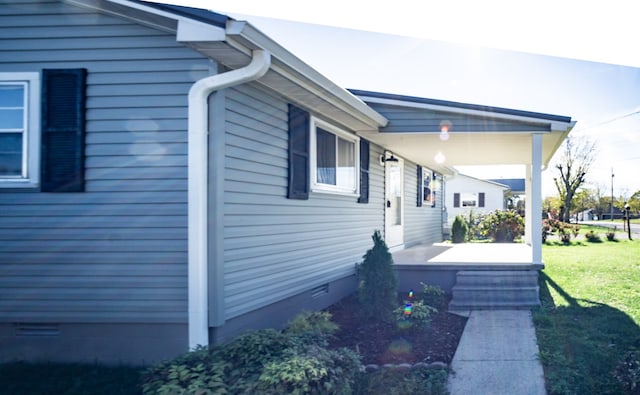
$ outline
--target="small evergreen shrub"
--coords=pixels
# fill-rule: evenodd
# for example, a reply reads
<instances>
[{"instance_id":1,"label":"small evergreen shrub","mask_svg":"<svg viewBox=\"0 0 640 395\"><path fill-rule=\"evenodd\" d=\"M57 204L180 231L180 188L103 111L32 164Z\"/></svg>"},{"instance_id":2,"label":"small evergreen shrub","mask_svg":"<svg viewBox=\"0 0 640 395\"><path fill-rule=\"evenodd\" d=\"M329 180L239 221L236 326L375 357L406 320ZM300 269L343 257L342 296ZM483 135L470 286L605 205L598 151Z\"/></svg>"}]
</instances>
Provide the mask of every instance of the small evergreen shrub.
<instances>
[{"instance_id":1,"label":"small evergreen shrub","mask_svg":"<svg viewBox=\"0 0 640 395\"><path fill-rule=\"evenodd\" d=\"M515 210L507 210L505 211L497 210L485 216L480 224L481 232L484 236L491 238L495 242L512 242L524 233L524 220Z\"/></svg>"},{"instance_id":2,"label":"small evergreen shrub","mask_svg":"<svg viewBox=\"0 0 640 395\"><path fill-rule=\"evenodd\" d=\"M393 260L386 244L382 238L379 231L376 230L372 237L374 244L372 248L368 250L364 256L364 260L360 265L358 270L360 278L359 291L358 295L362 310L367 316L388 322L392 321L393 313L396 306L397 299L396 286L397 282L393 268Z\"/></svg>"},{"instance_id":3,"label":"small evergreen shrub","mask_svg":"<svg viewBox=\"0 0 640 395\"><path fill-rule=\"evenodd\" d=\"M588 242L594 243L598 243L602 242L602 241L599 235L597 234L592 230L591 230L586 233L585 232L585 237Z\"/></svg>"},{"instance_id":4,"label":"small evergreen shrub","mask_svg":"<svg viewBox=\"0 0 640 395\"><path fill-rule=\"evenodd\" d=\"M452 224L451 231L451 238L453 243L463 243L466 241L468 232L468 226L465 220L461 215L457 215L454 220Z\"/></svg>"},{"instance_id":5,"label":"small evergreen shrub","mask_svg":"<svg viewBox=\"0 0 640 395\"><path fill-rule=\"evenodd\" d=\"M445 294L442 288L438 286L428 285L421 282L422 288L422 300L425 304L434 308L438 310L443 310L445 307Z\"/></svg>"}]
</instances>

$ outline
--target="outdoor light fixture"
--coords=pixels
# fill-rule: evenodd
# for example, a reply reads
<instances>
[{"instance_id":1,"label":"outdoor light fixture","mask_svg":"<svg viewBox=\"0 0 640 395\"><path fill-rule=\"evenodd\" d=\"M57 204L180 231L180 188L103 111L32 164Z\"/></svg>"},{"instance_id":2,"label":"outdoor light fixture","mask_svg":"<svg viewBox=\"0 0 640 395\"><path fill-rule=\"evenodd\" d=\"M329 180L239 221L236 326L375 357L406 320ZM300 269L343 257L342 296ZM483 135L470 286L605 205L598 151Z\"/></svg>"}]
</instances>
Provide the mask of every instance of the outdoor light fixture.
<instances>
[{"instance_id":1,"label":"outdoor light fixture","mask_svg":"<svg viewBox=\"0 0 640 395\"><path fill-rule=\"evenodd\" d=\"M383 165L387 162L398 162L399 160L394 156L393 152L385 150L383 154L381 155L380 156L380 161L381 165Z\"/></svg>"},{"instance_id":2,"label":"outdoor light fixture","mask_svg":"<svg viewBox=\"0 0 640 395\"><path fill-rule=\"evenodd\" d=\"M434 160L439 164L443 164L446 160L446 159L445 155L441 152L440 151L435 155Z\"/></svg>"},{"instance_id":3,"label":"outdoor light fixture","mask_svg":"<svg viewBox=\"0 0 640 395\"><path fill-rule=\"evenodd\" d=\"M449 138L449 132L452 126L452 122L448 120L444 120L440 122L440 134L439 136L442 141L447 141Z\"/></svg>"}]
</instances>

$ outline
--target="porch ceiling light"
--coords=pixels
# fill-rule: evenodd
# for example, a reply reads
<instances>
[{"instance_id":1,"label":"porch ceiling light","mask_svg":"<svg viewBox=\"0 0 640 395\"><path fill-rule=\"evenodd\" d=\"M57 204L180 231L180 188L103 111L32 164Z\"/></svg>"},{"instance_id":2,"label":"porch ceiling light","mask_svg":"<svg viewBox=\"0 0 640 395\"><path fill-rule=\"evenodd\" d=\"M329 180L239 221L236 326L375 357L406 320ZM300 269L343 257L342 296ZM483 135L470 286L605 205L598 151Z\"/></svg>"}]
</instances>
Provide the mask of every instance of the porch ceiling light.
<instances>
[{"instance_id":1,"label":"porch ceiling light","mask_svg":"<svg viewBox=\"0 0 640 395\"><path fill-rule=\"evenodd\" d=\"M444 120L440 122L440 134L439 136L442 141L447 141L449 138L449 132L452 126L452 122L448 120Z\"/></svg>"},{"instance_id":2,"label":"porch ceiling light","mask_svg":"<svg viewBox=\"0 0 640 395\"><path fill-rule=\"evenodd\" d=\"M446 157L445 156L442 152L438 151L439 152L435 155L434 159L438 164L442 164L446 161Z\"/></svg>"}]
</instances>

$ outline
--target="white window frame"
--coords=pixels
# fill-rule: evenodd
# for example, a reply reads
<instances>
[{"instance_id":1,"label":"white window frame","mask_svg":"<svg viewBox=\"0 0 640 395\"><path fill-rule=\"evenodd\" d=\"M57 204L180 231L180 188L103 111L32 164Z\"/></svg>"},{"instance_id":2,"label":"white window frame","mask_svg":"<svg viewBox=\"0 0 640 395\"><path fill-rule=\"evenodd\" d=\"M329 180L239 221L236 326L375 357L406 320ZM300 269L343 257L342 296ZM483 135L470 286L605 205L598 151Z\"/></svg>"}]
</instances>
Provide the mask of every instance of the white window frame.
<instances>
[{"instance_id":1,"label":"white window frame","mask_svg":"<svg viewBox=\"0 0 640 395\"><path fill-rule=\"evenodd\" d=\"M360 138L353 134L345 131L331 124L311 116L310 127L310 168L311 192L317 192L328 193L352 196L359 196L360 162ZM354 144L354 184L354 188L349 188L343 186L319 183L317 175L317 129L318 127Z\"/></svg>"},{"instance_id":2,"label":"white window frame","mask_svg":"<svg viewBox=\"0 0 640 395\"><path fill-rule=\"evenodd\" d=\"M27 88L25 92L26 96L25 125L23 139L23 151L22 176L18 177L6 177L0 176L0 188L33 188L39 186L40 178L40 78L40 73L36 72L20 72L14 73L0 72L0 85L5 84L25 84Z\"/></svg>"},{"instance_id":3,"label":"white window frame","mask_svg":"<svg viewBox=\"0 0 640 395\"><path fill-rule=\"evenodd\" d=\"M460 193L460 207L463 208L478 208L479 206L479 193L470 192ZM470 203L473 202L473 205L467 205L463 204L466 202Z\"/></svg>"},{"instance_id":4,"label":"white window frame","mask_svg":"<svg viewBox=\"0 0 640 395\"><path fill-rule=\"evenodd\" d=\"M434 187L435 183L434 176L434 172L428 168L422 167L422 176L420 192L420 198L423 207L435 207L435 192ZM429 188L431 192L428 200L424 193L425 182L428 178L429 184Z\"/></svg>"}]
</instances>

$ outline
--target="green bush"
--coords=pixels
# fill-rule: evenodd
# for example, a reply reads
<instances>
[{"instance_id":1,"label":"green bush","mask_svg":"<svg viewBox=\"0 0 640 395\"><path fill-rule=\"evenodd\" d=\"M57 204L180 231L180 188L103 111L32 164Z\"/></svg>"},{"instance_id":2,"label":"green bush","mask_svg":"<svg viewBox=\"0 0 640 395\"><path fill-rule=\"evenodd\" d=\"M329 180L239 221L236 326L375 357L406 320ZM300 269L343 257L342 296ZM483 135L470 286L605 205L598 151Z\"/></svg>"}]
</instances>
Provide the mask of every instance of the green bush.
<instances>
[{"instance_id":1,"label":"green bush","mask_svg":"<svg viewBox=\"0 0 640 395\"><path fill-rule=\"evenodd\" d=\"M446 308L445 303L445 294L442 288L438 286L428 285L421 282L422 288L422 301L427 305L433 307L438 310L442 310Z\"/></svg>"},{"instance_id":2,"label":"green bush","mask_svg":"<svg viewBox=\"0 0 640 395\"><path fill-rule=\"evenodd\" d=\"M297 395L308 394L351 394L360 366L359 356L348 349L331 350L312 344L301 350L288 350L285 354L284 358L267 363L258 381L256 393L277 395L282 394L293 394Z\"/></svg>"},{"instance_id":3,"label":"green bush","mask_svg":"<svg viewBox=\"0 0 640 395\"><path fill-rule=\"evenodd\" d=\"M164 395L174 394L178 395L200 393L208 395L227 394L224 374L228 367L227 363L223 360L212 358L211 352L205 348L200 348L172 360L148 369L142 374L142 388L144 394L153 394Z\"/></svg>"},{"instance_id":4,"label":"green bush","mask_svg":"<svg viewBox=\"0 0 640 395\"><path fill-rule=\"evenodd\" d=\"M507 210L505 211L497 210L485 216L480 224L481 232L484 236L491 238L495 242L512 242L524 233L524 220L515 210Z\"/></svg>"},{"instance_id":5,"label":"green bush","mask_svg":"<svg viewBox=\"0 0 640 395\"><path fill-rule=\"evenodd\" d=\"M617 241L616 237L616 233L617 227L614 226L614 229L610 231L607 232L606 235L608 241Z\"/></svg>"},{"instance_id":6,"label":"green bush","mask_svg":"<svg viewBox=\"0 0 640 395\"><path fill-rule=\"evenodd\" d=\"M446 386L447 380L447 370L443 369L429 369L422 367L420 368L409 369L397 368L383 369L367 374L361 374L356 392L357 394L370 395L403 395L410 394L433 395L448 394Z\"/></svg>"},{"instance_id":7,"label":"green bush","mask_svg":"<svg viewBox=\"0 0 640 395\"><path fill-rule=\"evenodd\" d=\"M368 250L364 256L364 260L359 266L359 274L360 278L359 291L359 301L363 311L367 316L388 322L392 321L393 310L395 309L397 300L396 284L397 282L393 268L393 260L386 244L382 238L379 231L375 231L372 237L374 244L372 248Z\"/></svg>"},{"instance_id":8,"label":"green bush","mask_svg":"<svg viewBox=\"0 0 640 395\"><path fill-rule=\"evenodd\" d=\"M318 344L326 345L328 340L339 328L337 324L331 321L331 313L325 311L313 312L303 311L293 319L285 330L284 332L296 335Z\"/></svg>"},{"instance_id":9,"label":"green bush","mask_svg":"<svg viewBox=\"0 0 640 395\"><path fill-rule=\"evenodd\" d=\"M143 376L143 394L206 394L211 395L260 393L265 394L350 394L360 367L359 357L348 349L326 350L326 340L336 329L328 313L303 313L292 321L291 327L282 332L269 329L249 332L238 337L229 343L210 350L201 348L147 370Z\"/></svg>"},{"instance_id":10,"label":"green bush","mask_svg":"<svg viewBox=\"0 0 640 395\"><path fill-rule=\"evenodd\" d=\"M598 243L602 242L602 241L599 235L597 234L592 230L591 230L586 233L585 232L585 237L588 242L594 243Z\"/></svg>"},{"instance_id":11,"label":"green bush","mask_svg":"<svg viewBox=\"0 0 640 395\"><path fill-rule=\"evenodd\" d=\"M461 215L457 215L454 220L452 224L451 231L451 238L453 243L463 243L466 241L468 230L468 226L465 220Z\"/></svg>"},{"instance_id":12,"label":"green bush","mask_svg":"<svg viewBox=\"0 0 640 395\"><path fill-rule=\"evenodd\" d=\"M480 224L485 216L480 213L476 214L473 210L470 210L468 215L465 219L468 229L467 236L467 240L482 240L486 238L481 234Z\"/></svg>"},{"instance_id":13,"label":"green bush","mask_svg":"<svg viewBox=\"0 0 640 395\"><path fill-rule=\"evenodd\" d=\"M427 328L431 322L432 314L437 311L435 308L425 304L421 301L412 301L414 302L405 301L405 304L395 309L394 314L400 327L405 329L410 328ZM411 314L409 315L405 314L405 309L411 303Z\"/></svg>"}]
</instances>

